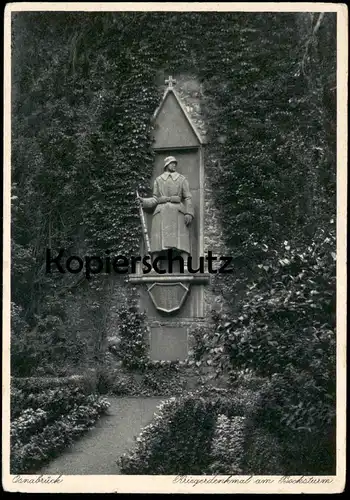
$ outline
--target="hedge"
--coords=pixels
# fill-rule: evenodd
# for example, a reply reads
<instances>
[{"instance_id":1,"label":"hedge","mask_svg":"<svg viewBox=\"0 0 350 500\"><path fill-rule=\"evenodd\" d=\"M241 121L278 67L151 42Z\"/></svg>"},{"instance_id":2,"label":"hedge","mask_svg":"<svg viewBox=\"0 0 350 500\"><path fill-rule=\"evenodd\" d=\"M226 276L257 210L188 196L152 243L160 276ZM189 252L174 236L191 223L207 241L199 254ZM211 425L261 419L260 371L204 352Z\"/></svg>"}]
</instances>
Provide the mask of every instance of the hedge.
<instances>
[{"instance_id":1,"label":"hedge","mask_svg":"<svg viewBox=\"0 0 350 500\"><path fill-rule=\"evenodd\" d=\"M121 473L126 474L163 474L167 475L182 474L210 474L210 464L220 458L216 455L212 456L212 441L216 438L218 415L224 415L228 418L243 417L246 412L246 405L243 397L237 396L225 390L213 389L201 389L176 398L171 398L163 402L158 408L158 412L151 423L145 427L137 438L135 448L120 458Z\"/></svg>"},{"instance_id":2,"label":"hedge","mask_svg":"<svg viewBox=\"0 0 350 500\"><path fill-rule=\"evenodd\" d=\"M11 423L10 440L11 444L10 465L12 474L35 473L37 469L54 457L94 425L97 420L109 408L109 402L95 394L88 395L78 388L63 387L33 392L27 387L28 391L13 388L11 394Z\"/></svg>"}]
</instances>

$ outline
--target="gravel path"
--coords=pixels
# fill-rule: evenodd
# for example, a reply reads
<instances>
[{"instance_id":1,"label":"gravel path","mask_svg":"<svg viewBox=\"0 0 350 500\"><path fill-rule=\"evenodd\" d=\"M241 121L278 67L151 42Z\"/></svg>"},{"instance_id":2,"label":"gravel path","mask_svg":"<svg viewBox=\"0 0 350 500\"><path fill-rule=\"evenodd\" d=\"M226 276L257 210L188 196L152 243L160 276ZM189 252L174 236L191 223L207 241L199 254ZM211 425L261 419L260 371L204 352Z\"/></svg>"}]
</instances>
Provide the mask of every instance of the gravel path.
<instances>
[{"instance_id":1,"label":"gravel path","mask_svg":"<svg viewBox=\"0 0 350 500\"><path fill-rule=\"evenodd\" d=\"M116 475L121 473L115 461L123 454L134 446L134 437L138 435L141 429L150 422L160 402L166 398L135 398L107 397L111 404L106 416L101 417L96 426L62 454L40 470L36 474L60 475L94 475L105 474Z\"/></svg>"}]
</instances>

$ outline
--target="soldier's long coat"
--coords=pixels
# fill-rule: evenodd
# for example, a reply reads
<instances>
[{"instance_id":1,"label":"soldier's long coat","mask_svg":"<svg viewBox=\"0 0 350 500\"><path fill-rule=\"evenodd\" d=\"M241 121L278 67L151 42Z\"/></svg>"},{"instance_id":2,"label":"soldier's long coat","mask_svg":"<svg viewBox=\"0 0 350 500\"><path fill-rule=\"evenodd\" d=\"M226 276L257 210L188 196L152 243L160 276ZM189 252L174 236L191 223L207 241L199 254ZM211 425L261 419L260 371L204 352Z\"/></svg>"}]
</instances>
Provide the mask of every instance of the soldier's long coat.
<instances>
[{"instance_id":1,"label":"soldier's long coat","mask_svg":"<svg viewBox=\"0 0 350 500\"><path fill-rule=\"evenodd\" d=\"M183 175L176 172L165 172L157 178L154 183L153 194L152 198L143 198L143 204L144 208L149 209L155 208L153 212L150 243L152 252L158 252L171 248L175 248L182 252L191 253L189 229L185 224L184 219L186 213L194 216L192 202L192 198L187 180ZM162 197L173 197L173 201L164 203Z\"/></svg>"}]
</instances>

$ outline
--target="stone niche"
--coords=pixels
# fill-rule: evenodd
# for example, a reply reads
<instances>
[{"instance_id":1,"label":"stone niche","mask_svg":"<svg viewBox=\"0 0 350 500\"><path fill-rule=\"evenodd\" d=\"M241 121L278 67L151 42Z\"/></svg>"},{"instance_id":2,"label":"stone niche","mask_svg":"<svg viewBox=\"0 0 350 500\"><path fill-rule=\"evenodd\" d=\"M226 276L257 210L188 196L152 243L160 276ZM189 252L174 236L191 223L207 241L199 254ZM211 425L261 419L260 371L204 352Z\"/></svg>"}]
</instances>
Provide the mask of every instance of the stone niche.
<instances>
[{"instance_id":1,"label":"stone niche","mask_svg":"<svg viewBox=\"0 0 350 500\"><path fill-rule=\"evenodd\" d=\"M195 324L204 320L204 288L209 281L209 275L205 273L182 274L178 273L166 274L143 274L140 264L135 274L129 276L129 283L140 285L140 309L146 312L150 331L149 352L151 360L185 360L188 355L188 329ZM190 247L192 258L192 265L195 270L199 267L199 257L204 255L204 141L191 120L181 99L174 87L174 81L170 76L167 81L168 85L159 106L154 115L154 141L155 163L150 187L151 191L155 179L163 173L164 159L169 156L175 156L177 160L177 171L187 178L192 196L194 218L190 227ZM149 235L152 225L152 213L144 213ZM142 240L140 255L147 254Z\"/></svg>"}]
</instances>

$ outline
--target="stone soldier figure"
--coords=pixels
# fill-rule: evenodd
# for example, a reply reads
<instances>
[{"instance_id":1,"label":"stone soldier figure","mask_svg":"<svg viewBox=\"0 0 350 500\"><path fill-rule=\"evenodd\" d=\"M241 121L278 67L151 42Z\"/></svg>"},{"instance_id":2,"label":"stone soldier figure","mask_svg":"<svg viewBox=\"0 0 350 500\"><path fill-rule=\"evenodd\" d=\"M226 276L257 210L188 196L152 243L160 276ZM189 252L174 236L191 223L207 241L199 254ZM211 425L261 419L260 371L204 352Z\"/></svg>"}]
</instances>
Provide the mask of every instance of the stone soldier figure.
<instances>
[{"instance_id":1,"label":"stone soldier figure","mask_svg":"<svg viewBox=\"0 0 350 500\"><path fill-rule=\"evenodd\" d=\"M164 173L157 177L154 183L153 192L153 196L149 198L141 198L140 201L145 209L154 209L153 213L151 233L151 246L152 256L155 257L161 253L170 249L176 250L184 259L186 264L187 256L191 253L189 227L194 216L192 204L192 198L187 179L181 174L176 172L177 162L176 157L170 156L164 160Z\"/></svg>"}]
</instances>

